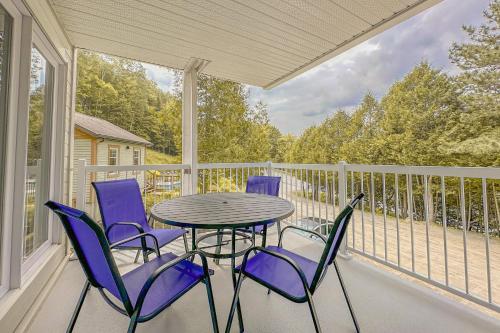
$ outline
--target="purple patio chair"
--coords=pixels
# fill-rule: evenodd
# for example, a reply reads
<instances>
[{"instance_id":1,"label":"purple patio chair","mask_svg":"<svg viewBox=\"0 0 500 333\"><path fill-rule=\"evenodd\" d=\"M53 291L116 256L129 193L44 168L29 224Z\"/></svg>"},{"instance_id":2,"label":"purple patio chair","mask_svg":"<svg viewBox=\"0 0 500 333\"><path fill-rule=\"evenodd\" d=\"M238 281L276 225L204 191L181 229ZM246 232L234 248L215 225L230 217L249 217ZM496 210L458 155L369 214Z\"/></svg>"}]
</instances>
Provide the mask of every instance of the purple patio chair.
<instances>
[{"instance_id":1,"label":"purple patio chair","mask_svg":"<svg viewBox=\"0 0 500 333\"><path fill-rule=\"evenodd\" d=\"M169 253L161 255L156 240L151 234L145 233L136 234L120 241L110 246L100 226L83 212L49 200L45 205L56 213L59 217L77 255L87 278L66 332L72 332L86 295L91 286L97 288L108 304L120 313L130 318L128 333L135 332L138 323L150 320L186 293L200 282L205 283L214 332L218 332L218 327L209 271L206 258L201 252L193 251L179 256ZM144 249L147 245L147 239L152 242L156 258L121 276L111 252L113 248L137 239ZM202 266L188 260L196 255L200 257Z\"/></svg>"},{"instance_id":2,"label":"purple patio chair","mask_svg":"<svg viewBox=\"0 0 500 333\"><path fill-rule=\"evenodd\" d=\"M135 239L124 243L123 240L132 236L139 234L146 233L152 236L147 238L146 245L147 250L143 252L144 261L148 260L148 254L153 252L154 248L154 241L161 248L183 235L185 249L188 253L188 248L185 229L155 229L150 226L143 203L138 182L134 179L125 179L123 180L117 180L97 182L92 183L96 193L103 225L105 229L105 234L109 242L113 244L117 242L122 242L118 249L138 250L134 263L137 261L142 248L140 239Z\"/></svg>"},{"instance_id":3,"label":"purple patio chair","mask_svg":"<svg viewBox=\"0 0 500 333\"><path fill-rule=\"evenodd\" d=\"M246 193L250 193L265 194L274 196L278 196L279 192L281 177L267 176L250 176L247 180ZM259 234L262 235L262 246L265 246L266 238L264 225L260 225L253 228L242 228L237 231L252 232L255 244L255 234ZM277 223L278 234L282 231L279 220ZM267 227L271 226L276 222L272 221L267 222Z\"/></svg>"},{"instance_id":4,"label":"purple patio chair","mask_svg":"<svg viewBox=\"0 0 500 333\"><path fill-rule=\"evenodd\" d=\"M248 250L244 256L242 264L235 270L240 271L225 332L230 333L231 326L242 283L245 278L249 278L282 296L296 303L308 303L316 332L321 332L320 326L313 302L312 296L319 286L325 275L329 266L333 263L347 304L357 333L359 333L359 327L352 307L338 266L335 259L337 253L354 208L365 194L361 193L344 209L340 213L334 223L327 239L316 232L294 226L286 226L280 234L278 246L254 247ZM289 229L297 229L315 236L326 244L322 254L319 263L287 250L282 247L283 233ZM256 253L253 257L249 258L250 253Z\"/></svg>"}]
</instances>

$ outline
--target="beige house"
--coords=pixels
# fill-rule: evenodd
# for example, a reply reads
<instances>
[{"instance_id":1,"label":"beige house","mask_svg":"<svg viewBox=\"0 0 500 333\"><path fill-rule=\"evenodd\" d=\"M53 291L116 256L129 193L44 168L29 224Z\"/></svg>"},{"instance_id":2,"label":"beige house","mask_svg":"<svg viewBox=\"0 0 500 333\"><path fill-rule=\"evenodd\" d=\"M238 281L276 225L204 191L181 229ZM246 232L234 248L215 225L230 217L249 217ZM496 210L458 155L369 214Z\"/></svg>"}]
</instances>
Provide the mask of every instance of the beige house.
<instances>
[{"instance_id":1,"label":"beige house","mask_svg":"<svg viewBox=\"0 0 500 333\"><path fill-rule=\"evenodd\" d=\"M143 165L145 161L146 147L152 145L150 142L123 129L105 120L76 112L75 117L74 163L75 168L78 168L78 161L84 159L87 165ZM87 183L98 180L109 180L121 178L132 177L137 178L141 186L144 181L144 176L142 172L133 173L119 172L107 172L105 173L96 173L88 175ZM78 180L78 170L76 170L73 181L75 191ZM93 199L92 196L87 196L90 203Z\"/></svg>"}]
</instances>

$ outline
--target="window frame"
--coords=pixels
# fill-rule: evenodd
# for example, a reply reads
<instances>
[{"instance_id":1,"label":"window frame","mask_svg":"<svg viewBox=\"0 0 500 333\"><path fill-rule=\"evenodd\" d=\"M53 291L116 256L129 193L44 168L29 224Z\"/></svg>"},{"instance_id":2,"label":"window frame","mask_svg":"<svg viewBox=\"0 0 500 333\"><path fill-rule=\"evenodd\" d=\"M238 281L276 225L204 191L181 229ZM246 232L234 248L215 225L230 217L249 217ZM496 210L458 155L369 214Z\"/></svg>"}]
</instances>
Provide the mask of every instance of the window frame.
<instances>
[{"instance_id":1,"label":"window frame","mask_svg":"<svg viewBox=\"0 0 500 333\"><path fill-rule=\"evenodd\" d=\"M8 193L12 194L15 187L14 176L15 178L15 148L12 142L16 142L17 132L17 118L16 113L11 110L18 110L19 82L19 78L18 74L20 70L20 56L22 25L22 15L18 8L9 0L0 0L0 4L3 8L11 17L9 55L8 76L5 84L8 85L6 96L6 114L2 117L5 121L4 126L3 140L2 144L5 148L3 155L3 160L0 161L3 165L0 169L3 178L0 184L0 204L2 207L0 213L0 298L11 288L12 262L12 248L15 243L12 237L12 222L14 217L12 208L15 201L12 195L4 195Z\"/></svg>"},{"instance_id":2,"label":"window frame","mask_svg":"<svg viewBox=\"0 0 500 333\"><path fill-rule=\"evenodd\" d=\"M32 35L31 42L32 48L36 48L45 59L50 66L50 76L49 81L52 89L46 97L49 104L44 117L44 131L47 131L49 136L42 150L47 155L43 157L46 161L41 170L43 176L40 188L47 188L45 195L49 198L55 198L54 194L57 187L55 174L56 164L61 163L63 159L56 153L61 143L56 142L57 124L58 119L64 115L64 107L61 103L61 94L63 96L64 82L62 82L60 73L63 68L64 62L42 31L35 22L32 27ZM60 232L59 228L54 228L54 215L44 210L42 217L47 219L47 239L35 250L26 258L24 258L24 246L22 246L21 283L30 277L34 270L42 263L42 259L45 255L47 251L54 243L59 243L58 239ZM23 225L23 232L21 245L24 245L24 222ZM29 110L26 116L27 123L27 127L29 123ZM26 136L24 144L27 148L28 140ZM30 66L31 64L31 49L30 51ZM23 222L25 212L23 210Z\"/></svg>"},{"instance_id":3,"label":"window frame","mask_svg":"<svg viewBox=\"0 0 500 333\"><path fill-rule=\"evenodd\" d=\"M141 165L142 159L141 148L137 147L134 147L133 150L132 160L132 164L136 166ZM137 160L137 165L135 162L136 157L135 155L136 151L138 153Z\"/></svg>"},{"instance_id":4,"label":"window frame","mask_svg":"<svg viewBox=\"0 0 500 333\"><path fill-rule=\"evenodd\" d=\"M120 162L120 145L116 144L108 144L107 148L108 152L107 157L108 155L107 161L107 165L110 166L118 166ZM116 160L116 164L110 164L111 155L111 151L116 149L116 157L114 157ZM118 171L109 171L108 173L108 177L113 178L118 177L119 173Z\"/></svg>"}]
</instances>

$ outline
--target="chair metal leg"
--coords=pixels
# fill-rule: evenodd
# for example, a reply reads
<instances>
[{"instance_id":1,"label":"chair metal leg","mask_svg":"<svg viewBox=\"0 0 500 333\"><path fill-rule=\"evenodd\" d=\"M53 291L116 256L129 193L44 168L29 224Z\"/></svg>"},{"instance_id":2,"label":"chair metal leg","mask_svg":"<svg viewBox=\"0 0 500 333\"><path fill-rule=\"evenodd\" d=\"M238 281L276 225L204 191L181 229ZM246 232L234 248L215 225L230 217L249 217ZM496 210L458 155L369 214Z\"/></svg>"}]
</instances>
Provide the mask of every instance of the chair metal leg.
<instances>
[{"instance_id":1,"label":"chair metal leg","mask_svg":"<svg viewBox=\"0 0 500 333\"><path fill-rule=\"evenodd\" d=\"M223 240L223 237L222 230L218 230L217 233L217 240L216 240L218 247L217 245L215 253L217 254L220 254L221 252L221 244ZM219 265L220 259L218 258L214 258L214 262L218 265Z\"/></svg>"},{"instance_id":2,"label":"chair metal leg","mask_svg":"<svg viewBox=\"0 0 500 333\"><path fill-rule=\"evenodd\" d=\"M335 260L333 262L343 293L350 312L355 328L357 333L360 333L360 331L358 323L352 306L346 289L343 280L338 266Z\"/></svg>"},{"instance_id":3,"label":"chair metal leg","mask_svg":"<svg viewBox=\"0 0 500 333\"><path fill-rule=\"evenodd\" d=\"M137 323L138 311L135 311L130 320L129 326L127 332L128 333L134 333L136 329L137 325Z\"/></svg>"},{"instance_id":4,"label":"chair metal leg","mask_svg":"<svg viewBox=\"0 0 500 333\"><path fill-rule=\"evenodd\" d=\"M219 330L217 317L215 305L214 301L212 288L210 278L210 276L207 276L205 280L205 285L206 287L209 304L210 312L212 323L214 333L219 333Z\"/></svg>"},{"instance_id":5,"label":"chair metal leg","mask_svg":"<svg viewBox=\"0 0 500 333\"><path fill-rule=\"evenodd\" d=\"M135 257L134 262L135 265L138 261L139 257L139 256L141 252L141 250L138 250Z\"/></svg>"},{"instance_id":6,"label":"chair metal leg","mask_svg":"<svg viewBox=\"0 0 500 333\"><path fill-rule=\"evenodd\" d=\"M267 225L266 223L263 227L262 236L262 247L266 247L267 231Z\"/></svg>"},{"instance_id":7,"label":"chair metal leg","mask_svg":"<svg viewBox=\"0 0 500 333\"><path fill-rule=\"evenodd\" d=\"M313 321L316 333L320 333L322 332L314 305L314 303L311 295L309 291L306 291L307 299L309 307Z\"/></svg>"},{"instance_id":8,"label":"chair metal leg","mask_svg":"<svg viewBox=\"0 0 500 333\"><path fill-rule=\"evenodd\" d=\"M66 332L71 333L73 330L76 323L76 321L82 306L87 294L89 289L90 289L90 284L88 280L84 283L84 287L80 295L78 302L74 311L71 319Z\"/></svg>"},{"instance_id":9,"label":"chair metal leg","mask_svg":"<svg viewBox=\"0 0 500 333\"><path fill-rule=\"evenodd\" d=\"M239 294L244 277L243 277L241 272L240 272L238 277L238 281L235 288L232 303L229 314L226 326L225 333L230 333L232 323L234 316L234 314L237 308L237 305L239 301Z\"/></svg>"},{"instance_id":10,"label":"chair metal leg","mask_svg":"<svg viewBox=\"0 0 500 333\"><path fill-rule=\"evenodd\" d=\"M149 261L148 256L148 251L146 250L147 251L142 251L143 253L143 257L144 263L148 262Z\"/></svg>"},{"instance_id":11,"label":"chair metal leg","mask_svg":"<svg viewBox=\"0 0 500 333\"><path fill-rule=\"evenodd\" d=\"M236 231L233 227L231 237L232 237L231 244L231 254L232 252L231 261L231 270L234 290L236 291L237 285L238 284L236 280L235 269L236 265L235 258L236 234ZM238 297L236 302L236 306L239 326L240 332L244 332L244 326L241 308L241 305ZM241 272L240 270L240 274L241 276Z\"/></svg>"},{"instance_id":12,"label":"chair metal leg","mask_svg":"<svg viewBox=\"0 0 500 333\"><path fill-rule=\"evenodd\" d=\"M281 225L279 220L277 223L277 226L278 236L281 235Z\"/></svg>"},{"instance_id":13,"label":"chair metal leg","mask_svg":"<svg viewBox=\"0 0 500 333\"><path fill-rule=\"evenodd\" d=\"M183 235L183 240L186 254L188 252L189 252L188 242L187 238L187 234L185 232Z\"/></svg>"}]
</instances>

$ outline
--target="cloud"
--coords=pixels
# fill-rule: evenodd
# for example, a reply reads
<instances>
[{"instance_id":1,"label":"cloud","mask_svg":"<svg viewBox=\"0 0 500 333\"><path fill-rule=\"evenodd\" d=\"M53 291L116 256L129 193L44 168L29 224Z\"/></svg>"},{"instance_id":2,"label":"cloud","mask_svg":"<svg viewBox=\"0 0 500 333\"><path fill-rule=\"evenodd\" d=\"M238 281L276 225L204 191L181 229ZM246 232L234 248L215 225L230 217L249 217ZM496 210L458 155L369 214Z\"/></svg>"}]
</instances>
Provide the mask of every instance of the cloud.
<instances>
[{"instance_id":1,"label":"cloud","mask_svg":"<svg viewBox=\"0 0 500 333\"><path fill-rule=\"evenodd\" d=\"M143 63L143 65L146 71L148 78L156 82L161 90L168 92L172 92L174 88L174 82L176 70L171 69L151 64Z\"/></svg>"},{"instance_id":2,"label":"cloud","mask_svg":"<svg viewBox=\"0 0 500 333\"><path fill-rule=\"evenodd\" d=\"M369 91L379 98L385 94L392 83L400 79L422 60L428 61L434 67L453 74L459 70L448 60L448 50L452 43L465 40L465 36L461 28L462 24L477 25L482 21L482 11L488 6L489 0L469 0L465 1L447 0L398 25L317 67L269 91L254 87L249 87L251 104L261 100L269 106L271 122L277 126L282 132L299 134L307 127L320 122L339 108L351 109L358 105L365 94Z\"/></svg>"}]
</instances>

